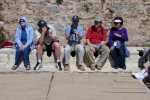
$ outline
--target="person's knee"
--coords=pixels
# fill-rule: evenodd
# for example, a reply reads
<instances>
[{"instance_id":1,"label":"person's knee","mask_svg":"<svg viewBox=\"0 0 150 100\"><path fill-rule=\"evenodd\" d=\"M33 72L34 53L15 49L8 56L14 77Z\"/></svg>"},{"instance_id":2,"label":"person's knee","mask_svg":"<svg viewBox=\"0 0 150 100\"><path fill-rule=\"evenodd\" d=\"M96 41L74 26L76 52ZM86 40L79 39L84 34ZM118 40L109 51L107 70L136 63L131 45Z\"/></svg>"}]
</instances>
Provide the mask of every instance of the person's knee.
<instances>
[{"instance_id":1,"label":"person's knee","mask_svg":"<svg viewBox=\"0 0 150 100\"><path fill-rule=\"evenodd\" d=\"M85 46L84 50L85 48L85 52L89 52L90 50L89 46Z\"/></svg>"},{"instance_id":2,"label":"person's knee","mask_svg":"<svg viewBox=\"0 0 150 100\"><path fill-rule=\"evenodd\" d=\"M58 42L54 42L53 45L54 49L60 49L60 44Z\"/></svg>"},{"instance_id":3,"label":"person's knee","mask_svg":"<svg viewBox=\"0 0 150 100\"><path fill-rule=\"evenodd\" d=\"M43 46L39 44L37 46L37 50L39 50L43 48Z\"/></svg>"}]
</instances>

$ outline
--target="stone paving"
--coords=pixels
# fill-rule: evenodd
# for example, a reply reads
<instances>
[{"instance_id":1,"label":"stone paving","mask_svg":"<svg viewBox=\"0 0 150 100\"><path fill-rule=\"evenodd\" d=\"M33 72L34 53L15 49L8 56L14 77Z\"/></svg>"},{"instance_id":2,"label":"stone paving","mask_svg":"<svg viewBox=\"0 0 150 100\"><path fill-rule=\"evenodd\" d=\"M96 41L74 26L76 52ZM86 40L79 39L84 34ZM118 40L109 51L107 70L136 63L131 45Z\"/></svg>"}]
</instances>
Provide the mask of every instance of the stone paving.
<instances>
[{"instance_id":1,"label":"stone paving","mask_svg":"<svg viewBox=\"0 0 150 100\"><path fill-rule=\"evenodd\" d=\"M19 72L15 73L0 73L0 100L150 100L150 93L147 88L147 87L137 80L131 77L132 76L128 73L85 73L57 72L26 72Z\"/></svg>"}]
</instances>

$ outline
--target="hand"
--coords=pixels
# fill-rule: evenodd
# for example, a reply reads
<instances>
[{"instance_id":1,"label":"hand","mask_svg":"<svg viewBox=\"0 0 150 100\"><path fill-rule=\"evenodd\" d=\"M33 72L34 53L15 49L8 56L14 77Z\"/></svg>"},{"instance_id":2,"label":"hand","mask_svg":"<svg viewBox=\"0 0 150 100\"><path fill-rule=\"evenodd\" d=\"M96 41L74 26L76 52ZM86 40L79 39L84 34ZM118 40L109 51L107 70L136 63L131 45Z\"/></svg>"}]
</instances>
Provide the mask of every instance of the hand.
<instances>
[{"instance_id":1,"label":"hand","mask_svg":"<svg viewBox=\"0 0 150 100\"><path fill-rule=\"evenodd\" d=\"M46 26L42 28L42 34L44 35L46 33L47 29L47 27Z\"/></svg>"},{"instance_id":2,"label":"hand","mask_svg":"<svg viewBox=\"0 0 150 100\"><path fill-rule=\"evenodd\" d=\"M78 34L76 29L73 29L73 33Z\"/></svg>"},{"instance_id":3,"label":"hand","mask_svg":"<svg viewBox=\"0 0 150 100\"><path fill-rule=\"evenodd\" d=\"M24 45L20 47L21 52L22 51L27 47Z\"/></svg>"},{"instance_id":4,"label":"hand","mask_svg":"<svg viewBox=\"0 0 150 100\"><path fill-rule=\"evenodd\" d=\"M96 49L92 46L90 46L90 50L94 53L96 52Z\"/></svg>"},{"instance_id":5,"label":"hand","mask_svg":"<svg viewBox=\"0 0 150 100\"><path fill-rule=\"evenodd\" d=\"M117 37L122 37L122 36L116 33L114 35Z\"/></svg>"},{"instance_id":6,"label":"hand","mask_svg":"<svg viewBox=\"0 0 150 100\"><path fill-rule=\"evenodd\" d=\"M102 41L101 44L101 46L104 46L105 45L105 41Z\"/></svg>"},{"instance_id":7,"label":"hand","mask_svg":"<svg viewBox=\"0 0 150 100\"><path fill-rule=\"evenodd\" d=\"M113 45L110 49L111 51L114 50L115 47Z\"/></svg>"}]
</instances>

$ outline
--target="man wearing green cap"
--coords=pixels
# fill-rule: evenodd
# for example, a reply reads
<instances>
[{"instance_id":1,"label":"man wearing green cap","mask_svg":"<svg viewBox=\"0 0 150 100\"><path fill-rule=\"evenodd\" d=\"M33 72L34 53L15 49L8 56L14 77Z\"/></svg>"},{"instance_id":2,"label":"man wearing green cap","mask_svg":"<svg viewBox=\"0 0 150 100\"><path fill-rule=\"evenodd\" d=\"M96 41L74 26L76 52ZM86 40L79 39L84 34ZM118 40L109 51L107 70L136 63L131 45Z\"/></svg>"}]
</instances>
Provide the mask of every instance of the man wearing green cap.
<instances>
[{"instance_id":1,"label":"man wearing green cap","mask_svg":"<svg viewBox=\"0 0 150 100\"><path fill-rule=\"evenodd\" d=\"M86 41L87 45L85 47L85 52L86 62L87 60L89 64L90 62L90 66L91 70L95 70L96 67L98 69L96 70L101 70L101 69L105 63L109 55L110 50L109 49L109 48L105 46L106 40L106 32L105 28L102 27L102 18L100 16L96 16L94 20L94 25L89 28L86 35ZM97 61L95 63L95 60L94 55L98 57L99 57ZM100 54L100 58L99 56Z\"/></svg>"},{"instance_id":2,"label":"man wearing green cap","mask_svg":"<svg viewBox=\"0 0 150 100\"><path fill-rule=\"evenodd\" d=\"M38 23L39 28L38 29L35 33L36 33L38 42L37 43L37 61L38 59L36 66L35 65L34 70L36 70L40 68L42 68L42 56L45 50L46 52L47 50L47 56L51 56L51 54L53 51L55 55L57 60L56 64L56 68L59 70L62 70L61 65L60 56L61 54L60 45L57 41L57 35L55 30L53 26L51 25L47 25L47 23L43 20L39 20Z\"/></svg>"}]
</instances>

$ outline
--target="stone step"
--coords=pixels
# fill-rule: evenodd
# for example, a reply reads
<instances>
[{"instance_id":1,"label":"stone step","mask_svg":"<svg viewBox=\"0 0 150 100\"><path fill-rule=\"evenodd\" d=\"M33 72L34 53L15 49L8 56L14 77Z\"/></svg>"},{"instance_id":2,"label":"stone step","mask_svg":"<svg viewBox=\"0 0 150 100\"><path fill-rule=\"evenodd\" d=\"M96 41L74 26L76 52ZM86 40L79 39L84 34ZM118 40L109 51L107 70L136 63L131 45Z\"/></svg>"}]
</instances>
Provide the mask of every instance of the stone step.
<instances>
[{"instance_id":1,"label":"stone step","mask_svg":"<svg viewBox=\"0 0 150 100\"><path fill-rule=\"evenodd\" d=\"M137 67L143 63L142 58L141 59L138 55L138 51L136 50L141 50L144 48L142 47L128 47L129 50L131 54L131 56L126 59L127 70L126 71L130 72L132 71L136 71L140 69ZM2 48L4 49L0 49L0 68L5 67L7 67L2 69L10 70L9 68L13 66L15 59L15 51L17 50L10 48ZM45 52L43 56L43 71L49 71L47 70L56 71L55 66L54 58L52 55L51 57L47 57L46 52ZM116 72L116 70L115 70L110 66L113 65L111 57L107 60L107 61L103 68L101 69L105 72L107 72L111 71ZM33 68L35 65L37 61L36 58L36 50L32 50L31 54L30 52L30 57L31 67ZM78 69L76 67L76 57L70 57L70 61L71 71L78 71ZM64 55L64 49L65 48L61 47L61 59L63 59ZM20 66L21 69L25 69L22 67L24 67L23 63L21 63ZM90 69L85 66L87 65L84 65L87 71L90 71Z\"/></svg>"}]
</instances>

